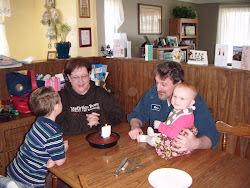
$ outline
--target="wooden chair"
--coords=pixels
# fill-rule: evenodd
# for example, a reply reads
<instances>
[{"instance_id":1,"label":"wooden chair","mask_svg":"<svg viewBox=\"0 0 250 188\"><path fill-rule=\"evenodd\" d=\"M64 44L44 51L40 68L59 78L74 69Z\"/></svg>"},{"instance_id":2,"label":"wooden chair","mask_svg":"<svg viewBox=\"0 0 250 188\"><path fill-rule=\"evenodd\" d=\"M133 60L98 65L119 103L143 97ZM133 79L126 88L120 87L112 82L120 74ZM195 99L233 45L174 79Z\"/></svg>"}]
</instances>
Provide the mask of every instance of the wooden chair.
<instances>
[{"instance_id":1,"label":"wooden chair","mask_svg":"<svg viewBox=\"0 0 250 188\"><path fill-rule=\"evenodd\" d=\"M250 135L250 125L246 123L241 123L241 122L236 126L231 126L227 124L222 121L218 121L217 120L216 125L217 130L221 133L219 139L218 145L218 149L233 154L249 159L250 157L249 141Z\"/></svg>"}]
</instances>

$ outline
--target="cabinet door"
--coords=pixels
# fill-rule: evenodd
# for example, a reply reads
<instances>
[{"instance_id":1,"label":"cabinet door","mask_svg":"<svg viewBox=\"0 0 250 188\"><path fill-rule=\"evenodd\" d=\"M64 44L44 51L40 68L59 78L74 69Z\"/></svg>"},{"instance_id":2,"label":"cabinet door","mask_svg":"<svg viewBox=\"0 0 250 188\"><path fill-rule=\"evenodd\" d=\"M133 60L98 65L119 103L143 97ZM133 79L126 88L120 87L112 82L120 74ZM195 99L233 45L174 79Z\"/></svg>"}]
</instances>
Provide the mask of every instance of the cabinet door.
<instances>
[{"instance_id":1,"label":"cabinet door","mask_svg":"<svg viewBox=\"0 0 250 188\"><path fill-rule=\"evenodd\" d=\"M7 151L10 151L18 149L23 142L24 139L26 134L29 130L31 126L31 124L28 124L28 125L21 127L16 128L8 130L7 130L4 132L5 140Z\"/></svg>"},{"instance_id":2,"label":"cabinet door","mask_svg":"<svg viewBox=\"0 0 250 188\"><path fill-rule=\"evenodd\" d=\"M15 158L18 151L19 150L12 150L14 151L9 151L8 154L8 159L9 163Z\"/></svg>"},{"instance_id":3,"label":"cabinet door","mask_svg":"<svg viewBox=\"0 0 250 188\"><path fill-rule=\"evenodd\" d=\"M7 163L6 157L5 157L4 153L0 153L0 175L2 175L6 176L6 168L8 164Z\"/></svg>"}]
</instances>

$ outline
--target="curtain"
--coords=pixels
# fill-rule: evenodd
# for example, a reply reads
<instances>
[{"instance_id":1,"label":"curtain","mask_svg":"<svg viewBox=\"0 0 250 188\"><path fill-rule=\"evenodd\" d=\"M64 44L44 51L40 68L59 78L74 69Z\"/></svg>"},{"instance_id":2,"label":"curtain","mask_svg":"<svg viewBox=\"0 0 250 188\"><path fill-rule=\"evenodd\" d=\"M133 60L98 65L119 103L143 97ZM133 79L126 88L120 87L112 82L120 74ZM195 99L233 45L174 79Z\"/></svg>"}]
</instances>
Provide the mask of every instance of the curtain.
<instances>
[{"instance_id":1,"label":"curtain","mask_svg":"<svg viewBox=\"0 0 250 188\"><path fill-rule=\"evenodd\" d=\"M227 44L233 46L235 46L250 45L250 7L238 7L234 8L230 7L226 7L220 6L219 9L218 26L217 35L217 39L216 43L219 44Z\"/></svg>"},{"instance_id":2,"label":"curtain","mask_svg":"<svg viewBox=\"0 0 250 188\"><path fill-rule=\"evenodd\" d=\"M0 45L0 55L10 56L10 55L8 44L6 38L5 30L4 19L5 16L11 16L10 4L9 0L0 0L0 42L1 40Z\"/></svg>"},{"instance_id":3,"label":"curtain","mask_svg":"<svg viewBox=\"0 0 250 188\"><path fill-rule=\"evenodd\" d=\"M0 16L11 16L10 4L9 0L0 0Z\"/></svg>"},{"instance_id":4,"label":"curtain","mask_svg":"<svg viewBox=\"0 0 250 188\"><path fill-rule=\"evenodd\" d=\"M123 23L125 19L124 16L124 12L123 7L122 0L105 0L104 3L104 11L105 29L105 44L107 45L109 44L113 49L113 44L114 34L117 33L118 29Z\"/></svg>"}]
</instances>

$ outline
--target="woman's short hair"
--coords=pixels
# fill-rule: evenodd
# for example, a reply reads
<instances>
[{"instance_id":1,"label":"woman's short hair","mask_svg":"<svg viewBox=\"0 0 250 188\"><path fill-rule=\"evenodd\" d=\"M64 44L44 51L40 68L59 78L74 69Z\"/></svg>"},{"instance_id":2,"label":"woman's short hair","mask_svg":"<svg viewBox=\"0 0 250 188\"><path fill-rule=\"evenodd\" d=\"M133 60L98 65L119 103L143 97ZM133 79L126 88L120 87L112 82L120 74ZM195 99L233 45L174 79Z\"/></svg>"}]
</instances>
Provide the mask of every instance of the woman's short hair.
<instances>
[{"instance_id":1,"label":"woman's short hair","mask_svg":"<svg viewBox=\"0 0 250 188\"><path fill-rule=\"evenodd\" d=\"M157 74L159 75L161 79L165 80L166 78L170 78L173 82L174 85L180 81L184 82L184 72L180 64L176 62L168 61L165 62L157 64L155 70L154 68L153 75L156 76Z\"/></svg>"},{"instance_id":2,"label":"woman's short hair","mask_svg":"<svg viewBox=\"0 0 250 188\"><path fill-rule=\"evenodd\" d=\"M66 63L65 68L63 72L65 77L67 77L67 75L71 75L71 74L75 69L83 67L86 67L87 71L90 72L92 68L91 65L91 64L88 60L88 59L80 57L76 57L78 58L72 58Z\"/></svg>"},{"instance_id":3,"label":"woman's short hair","mask_svg":"<svg viewBox=\"0 0 250 188\"><path fill-rule=\"evenodd\" d=\"M58 93L54 88L50 87L40 87L31 93L29 101L29 105L32 112L37 116L49 116L53 111L56 104L60 104L58 103L62 100L61 99Z\"/></svg>"}]
</instances>

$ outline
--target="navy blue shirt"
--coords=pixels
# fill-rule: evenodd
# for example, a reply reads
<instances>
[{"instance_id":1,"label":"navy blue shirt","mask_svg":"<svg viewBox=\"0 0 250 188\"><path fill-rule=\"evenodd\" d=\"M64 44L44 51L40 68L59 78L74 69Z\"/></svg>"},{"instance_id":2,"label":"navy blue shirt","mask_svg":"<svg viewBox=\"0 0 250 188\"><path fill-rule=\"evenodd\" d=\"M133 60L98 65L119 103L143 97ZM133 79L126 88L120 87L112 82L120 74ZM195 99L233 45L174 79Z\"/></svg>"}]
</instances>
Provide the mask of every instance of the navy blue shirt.
<instances>
[{"instance_id":1,"label":"navy blue shirt","mask_svg":"<svg viewBox=\"0 0 250 188\"><path fill-rule=\"evenodd\" d=\"M153 124L154 120L158 120L164 122L165 122L169 114L173 109L172 105L169 106L167 100L164 101L159 99L157 89L155 84L153 87L144 94L137 105L127 117L128 123L133 118L135 118L140 119L143 125L149 120L150 126L153 127ZM212 141L212 148L217 146L219 133L218 132L215 126L215 123L213 118L205 102L200 95L199 93L196 98L195 106L196 108L193 113L194 113L194 124L198 131L197 137L206 136Z\"/></svg>"}]
</instances>

